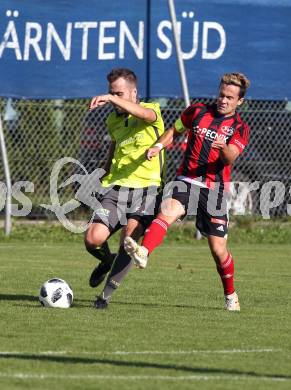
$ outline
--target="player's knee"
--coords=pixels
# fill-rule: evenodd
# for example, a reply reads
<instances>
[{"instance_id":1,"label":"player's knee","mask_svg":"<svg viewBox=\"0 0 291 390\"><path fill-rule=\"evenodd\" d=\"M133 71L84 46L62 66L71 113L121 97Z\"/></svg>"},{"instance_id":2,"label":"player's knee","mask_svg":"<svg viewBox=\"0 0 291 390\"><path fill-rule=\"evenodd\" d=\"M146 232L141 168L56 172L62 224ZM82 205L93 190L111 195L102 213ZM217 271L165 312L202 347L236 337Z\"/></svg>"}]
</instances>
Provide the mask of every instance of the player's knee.
<instances>
[{"instance_id":1,"label":"player's knee","mask_svg":"<svg viewBox=\"0 0 291 390\"><path fill-rule=\"evenodd\" d=\"M215 261L219 263L224 261L226 256L227 256L227 251L226 246L221 244L222 243L219 243L212 245L211 250L213 256L215 260Z\"/></svg>"},{"instance_id":2,"label":"player's knee","mask_svg":"<svg viewBox=\"0 0 291 390\"><path fill-rule=\"evenodd\" d=\"M102 245L105 241L106 241L107 237L96 229L92 228L89 228L86 233L85 236L84 240L85 246L88 249L95 248Z\"/></svg>"},{"instance_id":3,"label":"player's knee","mask_svg":"<svg viewBox=\"0 0 291 390\"><path fill-rule=\"evenodd\" d=\"M185 215L185 210L181 203L175 199L172 199L168 198L163 201L160 208L160 212L158 216L162 217L164 219L169 223L171 224L172 223L181 217Z\"/></svg>"}]
</instances>

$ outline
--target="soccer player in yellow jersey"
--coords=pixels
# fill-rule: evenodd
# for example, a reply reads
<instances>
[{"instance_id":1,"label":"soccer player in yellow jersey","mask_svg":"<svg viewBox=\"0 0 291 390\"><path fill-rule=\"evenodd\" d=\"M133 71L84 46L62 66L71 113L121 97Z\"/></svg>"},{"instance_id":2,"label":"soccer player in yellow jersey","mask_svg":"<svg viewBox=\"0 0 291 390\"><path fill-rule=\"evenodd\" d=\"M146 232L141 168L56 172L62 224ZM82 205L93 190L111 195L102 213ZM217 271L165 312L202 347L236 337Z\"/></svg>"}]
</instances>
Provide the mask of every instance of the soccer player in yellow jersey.
<instances>
[{"instance_id":1,"label":"soccer player in yellow jersey","mask_svg":"<svg viewBox=\"0 0 291 390\"><path fill-rule=\"evenodd\" d=\"M85 236L85 245L89 253L100 259L100 246L106 252L92 274L90 280L90 286L95 287L101 283L107 273L111 270L101 295L97 299L94 306L98 309L103 309L107 307L113 291L117 288L130 269L133 263L123 247L124 236L130 236L136 240L142 235L146 227L151 223L157 206L156 201L162 181L164 166L164 154L160 152L157 157L152 158L147 153L148 149L154 146L161 149L160 145L156 143L159 138L164 132L164 126L160 110L159 104L139 102L137 90L137 78L133 71L125 68L113 69L107 76L109 84L109 94L94 97L91 102L90 109L94 109L109 103L113 105L114 110L108 117L106 122L111 140L107 161L104 168L106 172L102 180L102 186L107 190L100 200L102 208L95 210L94 220L88 229ZM109 237L123 226L120 248L112 266L112 256L106 243Z\"/></svg>"}]
</instances>

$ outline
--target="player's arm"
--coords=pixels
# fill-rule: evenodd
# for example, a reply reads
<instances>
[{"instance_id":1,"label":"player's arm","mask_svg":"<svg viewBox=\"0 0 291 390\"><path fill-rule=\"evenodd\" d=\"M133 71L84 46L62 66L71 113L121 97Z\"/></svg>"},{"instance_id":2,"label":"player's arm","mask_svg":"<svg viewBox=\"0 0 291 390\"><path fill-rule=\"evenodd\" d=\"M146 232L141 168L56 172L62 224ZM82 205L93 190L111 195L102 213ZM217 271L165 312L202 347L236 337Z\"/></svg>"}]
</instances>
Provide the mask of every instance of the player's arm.
<instances>
[{"instance_id":1,"label":"player's arm","mask_svg":"<svg viewBox=\"0 0 291 390\"><path fill-rule=\"evenodd\" d=\"M250 131L248 125L245 123L240 127L236 129L228 144L227 144L220 138L213 142L212 147L219 150L220 158L225 165L231 165L244 150L247 145L249 141L249 133Z\"/></svg>"},{"instance_id":2,"label":"player's arm","mask_svg":"<svg viewBox=\"0 0 291 390\"><path fill-rule=\"evenodd\" d=\"M107 158L107 159L103 167L103 168L105 171L103 177L107 175L109 175L108 174L110 170L111 165L114 154L116 143L112 141L111 140L109 147Z\"/></svg>"},{"instance_id":3,"label":"player's arm","mask_svg":"<svg viewBox=\"0 0 291 390\"><path fill-rule=\"evenodd\" d=\"M90 110L104 105L110 103L118 107L132 115L138 118L150 123L156 121L157 117L156 113L153 109L144 107L137 103L132 102L124 99L116 95L110 94L105 95L97 96L92 99L90 106Z\"/></svg>"},{"instance_id":4,"label":"player's arm","mask_svg":"<svg viewBox=\"0 0 291 390\"><path fill-rule=\"evenodd\" d=\"M220 150L219 151L220 158L225 165L232 165L235 160L236 160L240 153L238 147L232 144L228 145L221 139L218 139L212 143L212 148Z\"/></svg>"},{"instance_id":5,"label":"player's arm","mask_svg":"<svg viewBox=\"0 0 291 390\"><path fill-rule=\"evenodd\" d=\"M165 147L171 144L175 138L179 136L187 130L191 128L193 119L196 117L198 110L205 106L204 105L198 104L193 104L186 108L182 113L180 117L176 120L175 124L162 135L159 139L155 145L146 152L146 156L148 160L155 156Z\"/></svg>"},{"instance_id":6,"label":"player's arm","mask_svg":"<svg viewBox=\"0 0 291 390\"><path fill-rule=\"evenodd\" d=\"M182 126L181 125L180 120L176 121L175 125L166 130L164 134L160 137L155 145L147 150L146 153L146 158L149 160L158 155L160 151L171 144L175 138L181 135L186 129Z\"/></svg>"}]
</instances>

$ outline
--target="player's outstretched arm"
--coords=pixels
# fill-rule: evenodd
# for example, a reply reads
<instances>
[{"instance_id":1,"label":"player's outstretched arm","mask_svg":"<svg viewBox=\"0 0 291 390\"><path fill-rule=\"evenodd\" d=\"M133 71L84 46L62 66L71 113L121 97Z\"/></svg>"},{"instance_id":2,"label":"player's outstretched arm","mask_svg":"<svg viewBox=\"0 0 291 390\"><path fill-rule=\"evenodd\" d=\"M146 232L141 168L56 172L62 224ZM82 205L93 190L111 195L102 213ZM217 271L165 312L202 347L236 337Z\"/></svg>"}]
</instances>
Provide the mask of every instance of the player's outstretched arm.
<instances>
[{"instance_id":1,"label":"player's outstretched arm","mask_svg":"<svg viewBox=\"0 0 291 390\"><path fill-rule=\"evenodd\" d=\"M110 94L102 95L94 97L91 101L90 110L100 107L107 103L110 103L120 108L130 114L134 116L147 122L154 122L157 118L156 114L154 110L149 108L143 107L140 104L129 101L120 97L116 95Z\"/></svg>"},{"instance_id":2,"label":"player's outstretched arm","mask_svg":"<svg viewBox=\"0 0 291 390\"><path fill-rule=\"evenodd\" d=\"M109 102L109 100L108 95L101 95L93 97L90 103L89 109L90 111L94 109L102 106Z\"/></svg>"}]
</instances>

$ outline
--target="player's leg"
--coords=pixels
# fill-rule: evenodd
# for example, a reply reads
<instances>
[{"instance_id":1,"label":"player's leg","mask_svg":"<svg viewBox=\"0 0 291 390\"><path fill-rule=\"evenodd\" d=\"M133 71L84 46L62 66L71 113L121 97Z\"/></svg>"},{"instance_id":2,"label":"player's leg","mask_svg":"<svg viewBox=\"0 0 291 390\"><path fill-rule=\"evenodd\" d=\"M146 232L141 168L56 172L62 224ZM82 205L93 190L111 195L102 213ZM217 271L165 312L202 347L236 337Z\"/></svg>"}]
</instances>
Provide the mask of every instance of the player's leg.
<instances>
[{"instance_id":1,"label":"player's leg","mask_svg":"<svg viewBox=\"0 0 291 390\"><path fill-rule=\"evenodd\" d=\"M224 292L226 308L228 310L236 311L240 310L238 299L234 286L234 263L232 257L227 248L228 218L227 207L221 206L222 202L221 198L219 202L221 212L219 216L213 216L213 212L214 206L209 203L209 189L201 189L196 220L196 226L202 234L206 236L208 240L209 247L216 265L217 271L220 276Z\"/></svg>"},{"instance_id":2,"label":"player's leg","mask_svg":"<svg viewBox=\"0 0 291 390\"><path fill-rule=\"evenodd\" d=\"M106 309L113 293L120 285L132 267L133 263L130 256L125 252L123 243L126 236L129 236L136 240L140 238L144 231L144 227L138 220L134 219L129 219L126 227L122 229L120 240L120 245L119 250L115 259L111 270L109 274L104 288L102 292L95 302L95 307L98 309Z\"/></svg>"},{"instance_id":3,"label":"player's leg","mask_svg":"<svg viewBox=\"0 0 291 390\"><path fill-rule=\"evenodd\" d=\"M171 189L173 189L171 196L169 196L162 201L160 207L160 211L147 229L141 244L140 245L130 237L126 237L124 243L124 247L126 251L132 258L138 268L145 268L147 264L148 258L155 248L161 244L167 232L168 227L180 218L186 214L190 197L191 184L179 181L174 181Z\"/></svg>"},{"instance_id":4,"label":"player's leg","mask_svg":"<svg viewBox=\"0 0 291 390\"><path fill-rule=\"evenodd\" d=\"M133 263L130 257L126 252L123 245L125 236L129 236L136 240L140 238L153 219L160 202L159 188L155 186L149 187L136 189L127 189L126 194L126 203L124 200L124 194L120 197L123 201L123 202L118 205L124 207L118 211L122 214L126 216L127 224L122 231L119 251L107 280L105 287L100 297L98 297L95 306L99 309L106 308L113 292L121 283L131 268Z\"/></svg>"},{"instance_id":5,"label":"player's leg","mask_svg":"<svg viewBox=\"0 0 291 390\"><path fill-rule=\"evenodd\" d=\"M107 240L102 245L97 247L88 245L85 244L86 249L88 252L89 253L97 259L101 261L101 262L105 262L113 257L113 260L116 255L116 253L111 253Z\"/></svg>"},{"instance_id":6,"label":"player's leg","mask_svg":"<svg viewBox=\"0 0 291 390\"><path fill-rule=\"evenodd\" d=\"M96 223L92 223L86 232L85 237L85 246L88 252L102 262L106 262L107 260L111 258L112 254L110 251L107 241L106 241L110 234L108 227L103 224Z\"/></svg>"},{"instance_id":7,"label":"player's leg","mask_svg":"<svg viewBox=\"0 0 291 390\"><path fill-rule=\"evenodd\" d=\"M115 256L110 250L107 241L110 235L117 231L121 227L117 213L117 208L118 194L113 188L102 198L101 203L102 207L95 211L93 223L90 225L85 235L85 246L88 252L101 262L94 269L89 280L90 287L97 287L104 280L106 275L110 270L114 260Z\"/></svg>"},{"instance_id":8,"label":"player's leg","mask_svg":"<svg viewBox=\"0 0 291 390\"><path fill-rule=\"evenodd\" d=\"M89 285L94 288L101 284L110 270L114 259L114 255L110 251L107 241L110 235L110 231L107 226L101 223L92 223L88 229L85 235L85 246L88 252L97 259L101 261L93 270L90 277L89 281Z\"/></svg>"},{"instance_id":9,"label":"player's leg","mask_svg":"<svg viewBox=\"0 0 291 390\"><path fill-rule=\"evenodd\" d=\"M227 241L225 238L213 236L208 236L208 241L211 252L216 264L217 271L221 279L224 291L225 299L225 308L230 311L239 311L240 307L237 294L235 291L234 282L234 262L231 253L228 251L226 243Z\"/></svg>"},{"instance_id":10,"label":"player's leg","mask_svg":"<svg viewBox=\"0 0 291 390\"><path fill-rule=\"evenodd\" d=\"M132 238L127 236L124 241L124 247L126 251L131 257L138 268L144 269L147 265L148 257L153 251L155 248L161 244L165 236L166 236L168 227L178 219L185 214L185 210L182 204L176 199L168 198L162 202L161 206L161 210L148 228L140 245Z\"/></svg>"}]
</instances>

